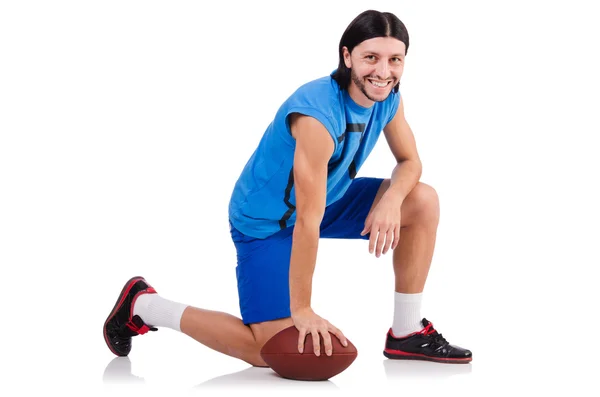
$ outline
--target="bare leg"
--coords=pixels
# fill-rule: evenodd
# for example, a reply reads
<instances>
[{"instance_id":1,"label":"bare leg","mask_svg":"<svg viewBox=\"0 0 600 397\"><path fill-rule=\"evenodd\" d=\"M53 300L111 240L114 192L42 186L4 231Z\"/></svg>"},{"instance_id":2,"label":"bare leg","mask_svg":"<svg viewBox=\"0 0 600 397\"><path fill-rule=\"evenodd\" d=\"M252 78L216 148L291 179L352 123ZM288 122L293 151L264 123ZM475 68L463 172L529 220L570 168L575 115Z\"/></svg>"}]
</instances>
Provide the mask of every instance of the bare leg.
<instances>
[{"instance_id":1,"label":"bare leg","mask_svg":"<svg viewBox=\"0 0 600 397\"><path fill-rule=\"evenodd\" d=\"M393 264L395 276L395 303L393 323L387 338L384 356L393 359L423 359L436 362L451 363L469 363L472 359L471 351L448 343L439 333L420 317L420 295L423 291L432 260L439 220L439 202L437 194L433 188L423 183L418 183L405 199L401 208L401 222L400 241L393 254ZM383 183L378 192L379 198L389 185L389 179Z\"/></svg>"},{"instance_id":2,"label":"bare leg","mask_svg":"<svg viewBox=\"0 0 600 397\"><path fill-rule=\"evenodd\" d=\"M209 348L233 357L238 358L255 366L267 366L260 356L260 350L269 338L281 330L294 324L290 318L249 325L244 325L242 320L230 314L187 306L181 320L181 331Z\"/></svg>"},{"instance_id":3,"label":"bare leg","mask_svg":"<svg viewBox=\"0 0 600 397\"><path fill-rule=\"evenodd\" d=\"M399 244L393 253L393 264L395 276L395 291L403 293L419 293L423 291L433 256L439 219L439 203L437 194L431 186L419 182L404 200L401 210L401 227ZM379 190L375 199L373 207L378 203L380 198L389 186L390 180L385 180Z\"/></svg>"},{"instance_id":4,"label":"bare leg","mask_svg":"<svg viewBox=\"0 0 600 397\"><path fill-rule=\"evenodd\" d=\"M406 198L401 208L402 224L399 244L393 254L393 262L395 277L395 291L405 293L419 293L423 291L428 274L433 254L439 217L439 205L437 195L434 188L419 182ZM255 366L266 366L260 355L260 350L266 341L276 333L285 328L293 325L291 318L282 319L258 324L244 325L241 319L226 313L191 307L185 309L181 321L181 331L206 346L227 355L238 358ZM377 193L373 206L377 204L381 196L389 186L389 180L385 180Z\"/></svg>"}]
</instances>

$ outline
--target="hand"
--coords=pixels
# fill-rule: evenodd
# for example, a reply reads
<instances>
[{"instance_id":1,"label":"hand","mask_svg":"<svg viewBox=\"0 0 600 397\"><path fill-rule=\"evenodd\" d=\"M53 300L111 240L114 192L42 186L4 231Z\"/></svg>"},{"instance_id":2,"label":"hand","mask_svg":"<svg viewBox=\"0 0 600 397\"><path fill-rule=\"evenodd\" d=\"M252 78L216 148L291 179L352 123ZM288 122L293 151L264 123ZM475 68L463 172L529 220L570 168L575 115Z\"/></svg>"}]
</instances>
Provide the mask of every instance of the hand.
<instances>
[{"instance_id":1,"label":"hand","mask_svg":"<svg viewBox=\"0 0 600 397\"><path fill-rule=\"evenodd\" d=\"M292 313L292 317L294 324L299 331L298 348L299 353L303 353L304 344L306 336L309 332L312 335L313 349L316 356L320 356L320 338L319 333L323 338L324 346L327 356L331 356L332 352L332 346L330 332L336 336L344 347L349 346L343 333L327 321L316 314L314 312L309 306L308 308L300 309Z\"/></svg>"},{"instance_id":2,"label":"hand","mask_svg":"<svg viewBox=\"0 0 600 397\"><path fill-rule=\"evenodd\" d=\"M363 236L370 232L369 249L369 253L372 253L376 246L376 257L380 257L381 253L386 254L390 247L393 251L397 246L399 242L401 219L401 204L397 200L387 199L384 195L373 210L368 216L365 222L365 226L360 236Z\"/></svg>"}]
</instances>

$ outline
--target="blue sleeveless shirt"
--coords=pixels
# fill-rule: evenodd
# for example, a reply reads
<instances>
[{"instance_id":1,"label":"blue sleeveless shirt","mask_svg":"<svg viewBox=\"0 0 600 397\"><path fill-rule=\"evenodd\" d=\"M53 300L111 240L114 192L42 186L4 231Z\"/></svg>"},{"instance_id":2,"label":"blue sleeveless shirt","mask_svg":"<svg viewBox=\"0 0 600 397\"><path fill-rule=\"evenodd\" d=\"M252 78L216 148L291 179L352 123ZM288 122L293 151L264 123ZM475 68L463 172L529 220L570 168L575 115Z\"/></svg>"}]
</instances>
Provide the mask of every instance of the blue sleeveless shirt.
<instances>
[{"instance_id":1,"label":"blue sleeveless shirt","mask_svg":"<svg viewBox=\"0 0 600 397\"><path fill-rule=\"evenodd\" d=\"M384 102L377 102L370 108L362 107L353 101L346 90L341 89L336 81L330 75L307 83L298 88L281 106L266 130L234 186L229 205L229 219L233 227L249 237L265 238L287 227L294 225L296 217L293 166L295 140L291 133L288 116L293 113L299 113L314 117L326 127L334 142L334 151L329 161L328 169L326 206L330 205L342 197L379 138L382 128L393 119L398 107L400 94L392 92Z\"/></svg>"}]
</instances>

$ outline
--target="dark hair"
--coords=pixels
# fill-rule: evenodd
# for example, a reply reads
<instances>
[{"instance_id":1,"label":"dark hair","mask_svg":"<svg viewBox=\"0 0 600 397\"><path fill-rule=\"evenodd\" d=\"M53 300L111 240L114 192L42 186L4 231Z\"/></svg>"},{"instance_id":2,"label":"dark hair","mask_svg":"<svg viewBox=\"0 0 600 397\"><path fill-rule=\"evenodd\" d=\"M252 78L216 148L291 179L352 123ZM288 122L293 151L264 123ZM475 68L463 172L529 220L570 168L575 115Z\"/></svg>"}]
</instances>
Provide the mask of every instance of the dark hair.
<instances>
[{"instance_id":1,"label":"dark hair","mask_svg":"<svg viewBox=\"0 0 600 397\"><path fill-rule=\"evenodd\" d=\"M332 74L332 78L335 79L342 89L346 89L350 83L351 79L351 71L345 64L343 54L343 47L347 47L349 52L362 42L369 39L379 37L394 37L405 44L407 53L409 45L409 37L408 32L405 26L394 14L387 12L381 12L373 10L367 10L358 15L348 26L342 36L339 43L339 64L337 70ZM394 92L398 92L399 86L399 82L394 88Z\"/></svg>"}]
</instances>

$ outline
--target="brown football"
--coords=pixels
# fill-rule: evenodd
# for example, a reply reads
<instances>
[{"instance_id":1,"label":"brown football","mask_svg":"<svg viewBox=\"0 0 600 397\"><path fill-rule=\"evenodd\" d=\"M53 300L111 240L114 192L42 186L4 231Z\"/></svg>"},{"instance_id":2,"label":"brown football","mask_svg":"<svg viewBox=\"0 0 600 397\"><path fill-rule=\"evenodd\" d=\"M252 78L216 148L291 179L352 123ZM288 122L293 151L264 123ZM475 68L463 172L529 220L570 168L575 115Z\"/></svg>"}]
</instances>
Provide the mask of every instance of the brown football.
<instances>
[{"instance_id":1,"label":"brown football","mask_svg":"<svg viewBox=\"0 0 600 397\"><path fill-rule=\"evenodd\" d=\"M322 338L320 335L320 356L315 356L313 348L312 335L308 334L305 339L304 349L302 355L298 351L299 330L293 325L276 334L265 343L260 352L262 358L273 371L285 378L297 380L326 380L339 374L350 366L357 356L357 349L347 338L348 346L344 347L336 336L330 333L333 348L331 357L326 355Z\"/></svg>"}]
</instances>

